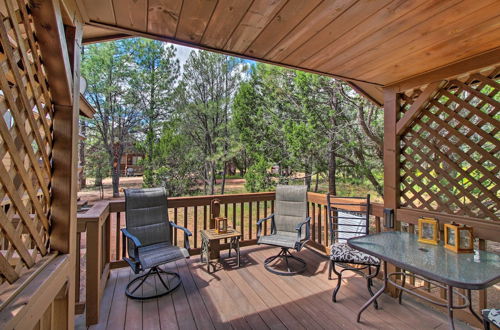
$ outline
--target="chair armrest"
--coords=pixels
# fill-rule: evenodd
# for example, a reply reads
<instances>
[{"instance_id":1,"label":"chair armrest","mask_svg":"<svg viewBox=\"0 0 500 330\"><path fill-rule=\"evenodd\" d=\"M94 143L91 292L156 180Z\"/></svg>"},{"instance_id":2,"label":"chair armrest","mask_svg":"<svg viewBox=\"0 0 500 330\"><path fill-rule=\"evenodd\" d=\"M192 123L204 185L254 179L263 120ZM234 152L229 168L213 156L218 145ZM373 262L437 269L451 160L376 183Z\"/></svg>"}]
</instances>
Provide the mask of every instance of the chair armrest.
<instances>
[{"instance_id":1,"label":"chair armrest","mask_svg":"<svg viewBox=\"0 0 500 330\"><path fill-rule=\"evenodd\" d=\"M297 232L297 241L301 241L302 240L301 235L302 237L302 228L305 224L306 226L306 234L304 240L309 240L310 236L310 222L311 218L310 217L306 217L306 219L302 222L298 224L296 228Z\"/></svg>"},{"instance_id":2,"label":"chair armrest","mask_svg":"<svg viewBox=\"0 0 500 330\"><path fill-rule=\"evenodd\" d=\"M128 232L126 228L122 228L121 231L125 237L126 237L132 241L136 247L138 247L142 246L142 244L138 238L130 233L131 232Z\"/></svg>"},{"instance_id":3,"label":"chair armrest","mask_svg":"<svg viewBox=\"0 0 500 330\"><path fill-rule=\"evenodd\" d=\"M184 247L188 250L190 250L189 236L192 236L192 233L186 228L182 226L180 226L171 221L169 222L171 227L181 230L184 232Z\"/></svg>"},{"instance_id":4,"label":"chair armrest","mask_svg":"<svg viewBox=\"0 0 500 330\"><path fill-rule=\"evenodd\" d=\"M272 214L268 216L257 221L257 238L261 236L262 226L263 223L268 220L272 219L274 222L274 214Z\"/></svg>"},{"instance_id":5,"label":"chair armrest","mask_svg":"<svg viewBox=\"0 0 500 330\"><path fill-rule=\"evenodd\" d=\"M273 218L274 216L274 214L272 214L268 216L259 220L258 219L257 226L259 226L264 222L268 220Z\"/></svg>"}]
</instances>

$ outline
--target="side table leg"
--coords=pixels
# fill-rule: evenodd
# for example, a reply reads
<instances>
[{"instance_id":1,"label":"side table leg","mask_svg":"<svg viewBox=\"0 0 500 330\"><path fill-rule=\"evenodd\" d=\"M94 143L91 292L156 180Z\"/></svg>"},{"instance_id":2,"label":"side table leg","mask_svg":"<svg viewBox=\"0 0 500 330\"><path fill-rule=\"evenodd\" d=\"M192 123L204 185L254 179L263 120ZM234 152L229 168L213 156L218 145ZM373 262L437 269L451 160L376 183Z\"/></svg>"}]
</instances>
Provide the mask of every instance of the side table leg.
<instances>
[{"instance_id":1,"label":"side table leg","mask_svg":"<svg viewBox=\"0 0 500 330\"><path fill-rule=\"evenodd\" d=\"M385 290L387 286L387 281L388 277L387 270L387 264L384 260L383 265L384 275L383 284L381 288L362 306L357 315L357 321L359 324L361 315L367 307L373 303Z\"/></svg>"},{"instance_id":2,"label":"side table leg","mask_svg":"<svg viewBox=\"0 0 500 330\"><path fill-rule=\"evenodd\" d=\"M454 330L455 329L453 317L453 287L452 287L449 285L447 285L447 301L448 317L450 328L450 329Z\"/></svg>"},{"instance_id":3,"label":"side table leg","mask_svg":"<svg viewBox=\"0 0 500 330\"><path fill-rule=\"evenodd\" d=\"M240 265L240 247L239 243L240 239L239 237L237 238L236 239L236 244L237 260L237 266L239 269Z\"/></svg>"}]
</instances>

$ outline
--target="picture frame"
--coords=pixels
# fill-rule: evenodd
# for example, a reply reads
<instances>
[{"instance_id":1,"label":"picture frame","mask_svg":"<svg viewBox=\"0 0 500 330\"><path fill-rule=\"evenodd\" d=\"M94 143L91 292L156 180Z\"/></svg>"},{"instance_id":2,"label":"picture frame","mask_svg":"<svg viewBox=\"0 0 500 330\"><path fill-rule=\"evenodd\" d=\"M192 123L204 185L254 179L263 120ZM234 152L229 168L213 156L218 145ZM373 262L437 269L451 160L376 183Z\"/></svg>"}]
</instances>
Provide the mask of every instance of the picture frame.
<instances>
[{"instance_id":1,"label":"picture frame","mask_svg":"<svg viewBox=\"0 0 500 330\"><path fill-rule=\"evenodd\" d=\"M458 253L474 253L474 241L473 228L466 226L461 226L455 223L444 224L444 247L453 252Z\"/></svg>"},{"instance_id":2,"label":"picture frame","mask_svg":"<svg viewBox=\"0 0 500 330\"><path fill-rule=\"evenodd\" d=\"M418 219L418 241L422 243L429 244L437 245L439 241L439 230L438 221L433 218L427 218L423 217L423 218Z\"/></svg>"}]
</instances>

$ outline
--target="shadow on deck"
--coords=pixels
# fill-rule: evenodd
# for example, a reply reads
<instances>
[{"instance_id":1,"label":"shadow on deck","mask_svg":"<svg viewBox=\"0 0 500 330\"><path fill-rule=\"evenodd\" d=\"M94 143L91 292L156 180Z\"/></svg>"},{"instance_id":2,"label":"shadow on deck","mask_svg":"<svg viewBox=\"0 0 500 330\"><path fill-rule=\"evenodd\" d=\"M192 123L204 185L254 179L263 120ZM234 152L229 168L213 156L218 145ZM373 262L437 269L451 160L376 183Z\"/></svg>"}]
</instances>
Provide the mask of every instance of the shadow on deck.
<instances>
[{"instance_id":1,"label":"shadow on deck","mask_svg":"<svg viewBox=\"0 0 500 330\"><path fill-rule=\"evenodd\" d=\"M328 264L326 259L307 249L302 250L299 255L308 262L307 271L301 275L286 277L274 275L266 271L263 266L263 260L279 250L271 248L254 246L242 249L242 267L238 269L234 268L234 258L223 261L222 268L213 274L208 274L204 265L200 264L198 256L170 264L166 268L180 273L183 283L173 294L143 302L127 299L124 293L126 283L135 276L128 267L112 271L103 296L99 323L90 328L95 329L211 329L215 328L258 329L272 328L277 329L341 329L371 329L375 328L394 329L448 329L448 324L445 315L421 304L406 294L402 306L385 294L379 299L380 309L376 311L372 306L363 314L361 323L356 323L356 314L361 305L367 300L369 295L366 289L366 282L360 277L351 273L346 274L336 304L332 303L331 296L335 281L327 278ZM456 329L470 329L463 323L456 321ZM77 328L84 328L82 322L84 318L80 317L77 321ZM380 283L375 282L375 286L379 287ZM227 252L223 252L223 257L227 256Z\"/></svg>"}]
</instances>

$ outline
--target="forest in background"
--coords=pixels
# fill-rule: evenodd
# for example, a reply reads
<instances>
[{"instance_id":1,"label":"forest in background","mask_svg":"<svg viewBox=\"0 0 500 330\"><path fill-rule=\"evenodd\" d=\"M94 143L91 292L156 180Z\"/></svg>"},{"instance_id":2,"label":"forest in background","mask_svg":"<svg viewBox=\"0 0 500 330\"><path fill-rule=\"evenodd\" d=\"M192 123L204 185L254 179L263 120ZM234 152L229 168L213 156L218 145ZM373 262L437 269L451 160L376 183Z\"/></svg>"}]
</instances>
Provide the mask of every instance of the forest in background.
<instances>
[{"instance_id":1,"label":"forest in background","mask_svg":"<svg viewBox=\"0 0 500 330\"><path fill-rule=\"evenodd\" d=\"M83 56L82 73L87 82L86 98L97 111L93 120L82 119L85 135L85 176L96 178L97 185L104 177L112 176L113 195L119 195L120 161L126 147L132 145L143 153L144 186L165 186L170 196L225 193L227 178L238 176L245 178L245 187L248 192L269 191L278 183L305 183L311 191L318 191L320 182L327 182L328 192L337 193L338 182L348 182L354 185L365 185L382 196L383 111L358 94L345 83L331 78L270 65L245 61L232 57L205 51L191 51L187 60L181 67L174 46L157 41L135 38L85 46Z\"/></svg>"}]
</instances>

